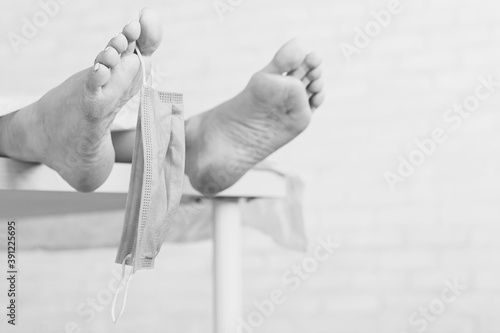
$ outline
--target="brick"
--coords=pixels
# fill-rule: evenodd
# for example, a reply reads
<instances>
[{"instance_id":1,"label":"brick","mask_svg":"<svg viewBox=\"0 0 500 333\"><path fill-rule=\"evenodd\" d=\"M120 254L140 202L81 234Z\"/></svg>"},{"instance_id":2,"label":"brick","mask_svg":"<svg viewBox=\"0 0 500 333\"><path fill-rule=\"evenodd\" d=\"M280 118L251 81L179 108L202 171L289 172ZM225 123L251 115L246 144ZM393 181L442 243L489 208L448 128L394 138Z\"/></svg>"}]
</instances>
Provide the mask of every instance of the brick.
<instances>
[{"instance_id":1,"label":"brick","mask_svg":"<svg viewBox=\"0 0 500 333\"><path fill-rule=\"evenodd\" d=\"M494 270L490 269L491 270L479 270L474 273L475 277L475 287L480 291L486 290L490 290L500 291L500 270L498 269Z\"/></svg>"},{"instance_id":2,"label":"brick","mask_svg":"<svg viewBox=\"0 0 500 333\"><path fill-rule=\"evenodd\" d=\"M457 58L455 53L449 52L437 52L433 54L429 54L429 53L411 56L406 58L402 61L400 66L402 70L407 71L415 71L430 70L434 70L438 68L443 69L449 69L453 67L457 64Z\"/></svg>"},{"instance_id":3,"label":"brick","mask_svg":"<svg viewBox=\"0 0 500 333\"><path fill-rule=\"evenodd\" d=\"M400 247L403 243L404 239L404 236L401 231L380 230L372 231L358 232L352 232L346 233L345 238L345 242L347 247L352 248L363 250L370 249L374 250L381 249L391 249Z\"/></svg>"},{"instance_id":4,"label":"brick","mask_svg":"<svg viewBox=\"0 0 500 333\"><path fill-rule=\"evenodd\" d=\"M373 214L371 210L352 209L349 210L345 209L337 209L339 210L334 210L323 213L320 216L322 226L332 225L336 228L341 229L350 228L348 229L370 228L374 225Z\"/></svg>"},{"instance_id":5,"label":"brick","mask_svg":"<svg viewBox=\"0 0 500 333\"><path fill-rule=\"evenodd\" d=\"M434 253L427 250L407 250L409 251L388 252L381 254L377 259L378 262L377 265L380 269L397 270L408 270L426 269L435 268L438 263L438 256Z\"/></svg>"},{"instance_id":6,"label":"brick","mask_svg":"<svg viewBox=\"0 0 500 333\"><path fill-rule=\"evenodd\" d=\"M488 316L492 316L500 310L500 302L498 301L498 297L500 293L496 292L488 292L482 295L474 290L469 291L465 291L463 295L458 298L457 301L452 304L453 310L455 313L474 314L479 317ZM491 323L495 326L498 325Z\"/></svg>"},{"instance_id":7,"label":"brick","mask_svg":"<svg viewBox=\"0 0 500 333\"><path fill-rule=\"evenodd\" d=\"M390 273L369 272L362 274L364 273L357 274L352 277L353 283L354 288L359 289L366 289L371 291L376 290L388 290L388 292L399 292L398 290L405 288L407 284L407 279L405 275L400 273Z\"/></svg>"},{"instance_id":8,"label":"brick","mask_svg":"<svg viewBox=\"0 0 500 333\"><path fill-rule=\"evenodd\" d=\"M403 36L399 35L383 38L378 38L373 44L370 49L370 53L375 56L393 55L397 54L399 55L403 54L404 55L409 54L413 51L421 49L426 44L426 39L425 35L418 33L408 33Z\"/></svg>"},{"instance_id":9,"label":"brick","mask_svg":"<svg viewBox=\"0 0 500 333\"><path fill-rule=\"evenodd\" d=\"M432 228L414 228L409 234L409 246L419 246L427 248L432 247L448 248L452 246L464 248L469 244L469 229L464 227L449 225L445 227L441 226L436 226Z\"/></svg>"},{"instance_id":10,"label":"brick","mask_svg":"<svg viewBox=\"0 0 500 333\"><path fill-rule=\"evenodd\" d=\"M473 269L483 268L500 269L500 263L497 259L500 254L500 250L490 251L492 250L457 250L453 251L449 250L442 253L443 254L444 267L451 268L472 270Z\"/></svg>"},{"instance_id":11,"label":"brick","mask_svg":"<svg viewBox=\"0 0 500 333\"><path fill-rule=\"evenodd\" d=\"M415 272L408 278L410 287L415 290L421 290L429 292L434 292L438 297L440 292L446 287L445 281L453 282L457 277L460 284L466 285L468 289L472 289L475 274L472 272L460 270L444 269L439 269L437 270L419 272Z\"/></svg>"},{"instance_id":12,"label":"brick","mask_svg":"<svg viewBox=\"0 0 500 333\"><path fill-rule=\"evenodd\" d=\"M415 225L415 226L424 225L428 228L432 228L438 221L437 205L425 205L420 206L412 205L396 205L392 207L385 208L381 208L376 211L375 218L376 224L384 228L395 228L400 227L407 228L408 226Z\"/></svg>"},{"instance_id":13,"label":"brick","mask_svg":"<svg viewBox=\"0 0 500 333\"><path fill-rule=\"evenodd\" d=\"M337 297L334 299L330 300L326 306L326 313L334 313L338 315L345 313L350 314L348 313L369 314L375 312L382 307L380 300L374 297L366 296L359 296L351 295L347 297Z\"/></svg>"},{"instance_id":14,"label":"brick","mask_svg":"<svg viewBox=\"0 0 500 333\"><path fill-rule=\"evenodd\" d=\"M479 250L484 249L496 249L500 248L500 241L499 243L500 235L500 231L495 229L492 227L487 227L477 226L471 230L471 248ZM491 223L494 224L493 220Z\"/></svg>"},{"instance_id":15,"label":"brick","mask_svg":"<svg viewBox=\"0 0 500 333\"><path fill-rule=\"evenodd\" d=\"M478 332L479 326L477 322L474 318L464 316L456 315L449 315L448 312L454 310L446 308L445 313L439 316L434 323L429 324L428 333L454 332L452 333L471 333ZM449 306L453 308L453 305Z\"/></svg>"},{"instance_id":16,"label":"brick","mask_svg":"<svg viewBox=\"0 0 500 333\"><path fill-rule=\"evenodd\" d=\"M456 202L441 206L440 213L443 219L443 220L452 224L489 225L495 226L500 218L500 208L494 205L477 204L461 205L457 205Z\"/></svg>"}]
</instances>

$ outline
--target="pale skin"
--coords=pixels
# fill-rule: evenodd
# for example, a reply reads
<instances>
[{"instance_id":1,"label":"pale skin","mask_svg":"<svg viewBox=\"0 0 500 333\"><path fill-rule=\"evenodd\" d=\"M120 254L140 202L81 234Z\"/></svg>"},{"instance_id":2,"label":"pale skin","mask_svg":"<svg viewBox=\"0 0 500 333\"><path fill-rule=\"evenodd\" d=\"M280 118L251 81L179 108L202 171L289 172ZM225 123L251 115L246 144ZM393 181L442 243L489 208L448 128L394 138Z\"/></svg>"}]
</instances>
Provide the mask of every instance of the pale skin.
<instances>
[{"instance_id":1,"label":"pale skin","mask_svg":"<svg viewBox=\"0 0 500 333\"><path fill-rule=\"evenodd\" d=\"M162 31L159 17L150 9L143 9L139 21L132 21L123 28L122 32L110 40L106 48L97 56L94 66L77 73L29 106L0 118L0 155L28 162L43 163L54 169L72 186L78 191L89 192L99 187L108 177L114 162L131 162L135 131L110 132L110 127L117 113L140 89L143 79L138 57L133 51L137 46L142 53L146 66L146 74L150 73L152 56L161 43ZM317 54L305 52L296 40L292 40L281 48L269 64L251 78L246 88L232 99L208 111L186 121L186 172L193 186L202 193L212 195L231 186L256 164L293 139L307 127L315 110L323 103L324 97L321 60Z\"/></svg>"}]
</instances>

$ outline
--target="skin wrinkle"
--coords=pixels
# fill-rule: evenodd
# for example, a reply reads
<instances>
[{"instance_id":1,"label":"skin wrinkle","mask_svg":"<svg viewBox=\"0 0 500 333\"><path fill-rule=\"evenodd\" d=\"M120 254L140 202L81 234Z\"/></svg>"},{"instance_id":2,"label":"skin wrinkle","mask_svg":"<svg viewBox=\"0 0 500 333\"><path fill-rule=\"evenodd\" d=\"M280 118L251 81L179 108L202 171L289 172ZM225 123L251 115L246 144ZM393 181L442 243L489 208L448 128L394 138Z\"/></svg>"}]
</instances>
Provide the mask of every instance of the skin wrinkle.
<instances>
[{"instance_id":1,"label":"skin wrinkle","mask_svg":"<svg viewBox=\"0 0 500 333\"><path fill-rule=\"evenodd\" d=\"M90 67L73 75L61 84L48 92L38 101L14 113L2 135L7 134L7 140L2 140L4 154L10 157L26 161L43 163L55 170L72 186L79 191L86 192L93 191L108 178L115 160L115 153L112 143L110 127L120 107L129 101L139 90L142 85L142 73L137 55L127 51L121 54L110 52L109 48L103 50L96 58L99 65ZM140 22L132 19L122 30L128 36L127 47L135 46L137 38L141 38L149 47L149 55L153 52L151 45L159 45L161 40L150 41L151 38L161 38L161 24L156 14L149 9L143 9ZM151 57L145 57L146 73L151 71ZM148 35L141 35L141 26L147 27Z\"/></svg>"},{"instance_id":2,"label":"skin wrinkle","mask_svg":"<svg viewBox=\"0 0 500 333\"><path fill-rule=\"evenodd\" d=\"M186 121L186 171L194 187L202 192L208 183L224 178L223 183L217 185L218 191L229 187L253 166L293 139L308 126L313 110L320 106L324 96L321 84L312 84L320 79L320 74L309 82L305 79L306 73L322 72L306 61L315 54L307 54L294 39L281 47L269 65L254 75L245 89L234 98L206 112ZM119 107L123 105L138 91L143 81L137 56L132 52L137 40L128 40L128 46L115 67L110 69L103 65L95 69L91 67L76 74L59 86L48 92L40 101L15 113L15 117L0 118L0 123L7 129L1 134L10 133L9 129L17 124L28 145L21 147L8 138L0 143L0 148L7 141L10 157L44 163L60 172L64 179L79 191L91 191L102 184L107 177L115 160L115 148L112 144L110 127ZM154 15L148 11L149 21L142 17L140 24L136 20L122 30L129 38L134 34L142 41L137 44L149 47L160 43L161 25L156 26ZM116 160L130 162L132 154L128 152L126 157L117 156ZM152 59L145 59L149 72Z\"/></svg>"},{"instance_id":3,"label":"skin wrinkle","mask_svg":"<svg viewBox=\"0 0 500 333\"><path fill-rule=\"evenodd\" d=\"M314 71L316 76L322 72L304 61L309 58L320 58L313 54L306 55L294 39L280 49L272 62L261 71L253 75L247 87L237 96L206 113L199 115L196 123L190 124L187 136L189 138L191 132L199 137L197 145L192 145L198 152L188 152L188 158L195 157L194 161L188 160L187 172L193 186L204 194L209 187L211 195L230 186L252 167L293 139L307 127L312 117L312 111L321 104L322 98L313 98L322 94L322 84L311 85L321 78L317 76L311 83L303 80L307 74ZM284 71L290 74L283 77Z\"/></svg>"}]
</instances>

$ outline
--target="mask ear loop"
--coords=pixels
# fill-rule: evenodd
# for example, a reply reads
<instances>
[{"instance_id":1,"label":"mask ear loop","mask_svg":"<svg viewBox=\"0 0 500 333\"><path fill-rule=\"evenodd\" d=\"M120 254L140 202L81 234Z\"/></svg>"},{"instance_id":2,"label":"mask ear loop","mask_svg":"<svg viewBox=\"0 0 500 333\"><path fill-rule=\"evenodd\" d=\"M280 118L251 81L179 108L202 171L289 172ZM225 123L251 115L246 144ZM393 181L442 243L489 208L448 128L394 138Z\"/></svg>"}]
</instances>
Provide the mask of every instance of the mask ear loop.
<instances>
[{"instance_id":1,"label":"mask ear loop","mask_svg":"<svg viewBox=\"0 0 500 333\"><path fill-rule=\"evenodd\" d=\"M133 270L129 275L126 281L124 288L123 287L124 282L125 278L125 271L126 263L127 259L131 257L131 253L125 257L122 263L122 275L117 289L114 295L111 308L111 314L113 322L116 324L122 316L124 312L126 305L128 291L129 285L133 275ZM122 289L124 290L123 295L122 301L122 305L119 313L117 318L115 314L116 310L116 305L118 297Z\"/></svg>"},{"instance_id":2,"label":"mask ear loop","mask_svg":"<svg viewBox=\"0 0 500 333\"><path fill-rule=\"evenodd\" d=\"M133 269L126 280L124 288L123 286L125 278L126 264L125 266L126 260L130 258L132 254L128 254L124 259L122 263L122 273L120 281L117 289L114 295L111 308L111 314L113 322L116 324L122 316L124 312L126 305L127 298L129 285L133 275ZM147 85L146 78L146 69L144 61L140 50L136 46L135 51L138 56L141 65L143 77L143 85ZM122 305L118 314L116 317L116 305L118 297L123 288L123 292Z\"/></svg>"},{"instance_id":3,"label":"mask ear loop","mask_svg":"<svg viewBox=\"0 0 500 333\"><path fill-rule=\"evenodd\" d=\"M133 275L133 268L126 281L123 288L125 278L126 267L125 263L133 254L128 254L124 259L122 263L122 273L120 281L117 289L114 295L111 308L111 315L113 323L117 323L122 316L124 312L126 305L127 298L129 286ZM146 78L146 69L144 61L140 50L136 46L135 51L138 56L141 65L143 77L143 85L147 85ZM123 289L123 293L122 304L117 317L116 315L116 305L118 297L122 290Z\"/></svg>"},{"instance_id":4,"label":"mask ear loop","mask_svg":"<svg viewBox=\"0 0 500 333\"><path fill-rule=\"evenodd\" d=\"M147 84L146 79L146 67L144 62L143 57L138 47L137 48L136 46L135 51L137 54L140 61L141 66L143 74L143 85L145 85Z\"/></svg>"}]
</instances>

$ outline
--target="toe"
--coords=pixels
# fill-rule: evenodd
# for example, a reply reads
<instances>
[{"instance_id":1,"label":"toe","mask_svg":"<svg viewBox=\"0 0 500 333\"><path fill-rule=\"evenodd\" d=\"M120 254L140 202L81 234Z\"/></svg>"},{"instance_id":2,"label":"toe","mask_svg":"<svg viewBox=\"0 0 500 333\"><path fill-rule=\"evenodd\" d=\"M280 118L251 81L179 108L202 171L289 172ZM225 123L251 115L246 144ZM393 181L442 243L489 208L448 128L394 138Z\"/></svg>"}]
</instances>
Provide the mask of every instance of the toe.
<instances>
[{"instance_id":1,"label":"toe","mask_svg":"<svg viewBox=\"0 0 500 333\"><path fill-rule=\"evenodd\" d=\"M297 39L293 39L281 47L274 57L270 64L265 67L264 70L266 72L276 74L282 74L291 72L296 69L305 61L306 53L302 47Z\"/></svg>"},{"instance_id":2,"label":"toe","mask_svg":"<svg viewBox=\"0 0 500 333\"><path fill-rule=\"evenodd\" d=\"M119 54L123 53L128 47L128 41L124 34L120 33L115 36L115 37L111 39L107 46L110 46L114 48L118 53Z\"/></svg>"},{"instance_id":3,"label":"toe","mask_svg":"<svg viewBox=\"0 0 500 333\"><path fill-rule=\"evenodd\" d=\"M117 50L110 46L108 46L100 53L99 54L96 59L96 63L99 63L104 65L109 68L112 68L116 66L119 61L120 57L120 56L117 51Z\"/></svg>"},{"instance_id":4,"label":"toe","mask_svg":"<svg viewBox=\"0 0 500 333\"><path fill-rule=\"evenodd\" d=\"M139 21L141 26L141 32L139 37L137 41L137 44L143 56L150 56L159 46L161 42L163 32L159 17L154 11L148 8L144 8L141 12L141 16Z\"/></svg>"},{"instance_id":5,"label":"toe","mask_svg":"<svg viewBox=\"0 0 500 333\"><path fill-rule=\"evenodd\" d=\"M308 68L305 63L302 63L300 66L288 74L291 76L296 78L300 80L304 79L309 69Z\"/></svg>"},{"instance_id":6,"label":"toe","mask_svg":"<svg viewBox=\"0 0 500 333\"><path fill-rule=\"evenodd\" d=\"M316 80L322 76L323 71L321 66L318 66L310 71L307 75L307 79L311 82L315 80Z\"/></svg>"},{"instance_id":7,"label":"toe","mask_svg":"<svg viewBox=\"0 0 500 333\"><path fill-rule=\"evenodd\" d=\"M312 110L314 111L321 106L321 105L324 101L326 96L324 90L323 90L318 93L313 95L310 99L310 105Z\"/></svg>"},{"instance_id":8,"label":"toe","mask_svg":"<svg viewBox=\"0 0 500 333\"><path fill-rule=\"evenodd\" d=\"M100 63L96 63L93 68L89 72L88 77L86 83L88 89L94 92L98 91L101 87L107 83L111 75L110 70L104 65Z\"/></svg>"},{"instance_id":9,"label":"toe","mask_svg":"<svg viewBox=\"0 0 500 333\"><path fill-rule=\"evenodd\" d=\"M126 38L128 42L128 46L123 55L127 55L128 54L133 53L136 45L136 41L139 37L141 33L141 27L139 21L135 20L132 20L124 27L122 32L123 34Z\"/></svg>"},{"instance_id":10,"label":"toe","mask_svg":"<svg viewBox=\"0 0 500 333\"><path fill-rule=\"evenodd\" d=\"M141 33L141 26L138 20L132 20L124 27L122 32L124 36L125 36L129 43L134 42L138 39Z\"/></svg>"},{"instance_id":11,"label":"toe","mask_svg":"<svg viewBox=\"0 0 500 333\"><path fill-rule=\"evenodd\" d=\"M300 80L304 79L309 72L314 69L321 65L321 59L317 53L309 53L305 58L305 59L301 65L292 72L291 71L290 75Z\"/></svg>"},{"instance_id":12,"label":"toe","mask_svg":"<svg viewBox=\"0 0 500 333\"><path fill-rule=\"evenodd\" d=\"M319 92L323 90L324 84L324 83L323 79L320 78L310 83L307 88L308 93L313 94L319 93Z\"/></svg>"},{"instance_id":13,"label":"toe","mask_svg":"<svg viewBox=\"0 0 500 333\"><path fill-rule=\"evenodd\" d=\"M310 70L316 68L320 66L322 62L322 59L317 52L313 52L309 54L308 54L305 60L305 62L307 66Z\"/></svg>"}]
</instances>

